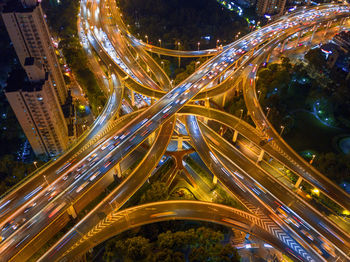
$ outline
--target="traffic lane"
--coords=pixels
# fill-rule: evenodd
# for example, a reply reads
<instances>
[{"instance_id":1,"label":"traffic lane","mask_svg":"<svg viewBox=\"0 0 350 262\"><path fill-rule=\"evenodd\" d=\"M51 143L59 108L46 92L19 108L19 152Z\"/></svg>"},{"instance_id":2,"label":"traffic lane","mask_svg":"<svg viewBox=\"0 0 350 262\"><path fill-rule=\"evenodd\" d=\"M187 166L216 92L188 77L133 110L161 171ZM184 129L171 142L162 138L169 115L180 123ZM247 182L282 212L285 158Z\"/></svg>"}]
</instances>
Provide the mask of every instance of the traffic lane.
<instances>
[{"instance_id":1,"label":"traffic lane","mask_svg":"<svg viewBox=\"0 0 350 262\"><path fill-rule=\"evenodd\" d=\"M112 119L113 119L116 111L115 109L118 108L121 96L121 90L117 87L113 92L106 107L110 109L107 115L106 111L97 119L87 136L72 149L62 157L59 158L41 173L41 174L34 177L29 180L14 192L7 195L0 201L0 227L6 223L6 220L12 213L20 208L36 194L30 196L31 193L37 190L37 193L46 188L48 183L54 182L57 178L56 171L69 162L80 160L78 159L72 159L74 155L78 153L95 135L99 133L102 128ZM98 145L94 145L88 149L84 153L87 154L93 150ZM105 119L97 125L101 118ZM114 105L112 109L109 106ZM114 103L110 104L112 100ZM84 156L83 154L80 159Z\"/></svg>"},{"instance_id":2,"label":"traffic lane","mask_svg":"<svg viewBox=\"0 0 350 262\"><path fill-rule=\"evenodd\" d=\"M63 202L67 200L73 201L75 195L80 195L79 187L85 184L86 185L88 179L96 169L100 169L105 163L101 162L97 165L92 167L94 171L84 169L89 163L85 156L85 164L77 163L59 177L47 190L41 191L39 195L36 198L40 197L41 202L37 202L37 205L27 213L23 213L15 218L17 222L18 220L21 226L14 228L7 228L7 230L17 230L15 235L12 236L12 239L6 239L0 246L1 248L8 247L8 243L10 243L18 245L18 243L24 244L23 241L28 238L28 236L33 234L27 234L27 230L23 234L20 234L19 230L26 230L28 224L31 224L31 221L38 221L42 218L38 214L42 212L45 212L52 215L51 219L54 219L59 213L63 207L59 199L64 195L68 195L63 200ZM120 124L125 125L129 119L131 117L136 113L133 113L121 119ZM104 155L111 154L106 149ZM61 207L56 212L52 213L57 207ZM32 218L29 220L22 220L26 217ZM74 173L73 171L78 167L79 170ZM15 243L14 238L19 241ZM45 208L41 208L43 204ZM48 205L46 201L49 201ZM80 189L81 191L84 187Z\"/></svg>"},{"instance_id":3,"label":"traffic lane","mask_svg":"<svg viewBox=\"0 0 350 262\"><path fill-rule=\"evenodd\" d=\"M252 84L246 81L245 90L244 94L246 98L246 104L250 112L254 112L253 119L260 127L262 129L267 126L271 127L266 130L266 134L267 133L269 137L273 137L275 142L281 149L283 151L290 156L294 156L293 159L294 163L288 166L311 183L316 186L322 191L348 210L350 210L350 196L343 190L321 174L307 163L301 159L301 158L294 150L290 148L280 136L267 119L264 113L259 104L255 103L256 97L255 88L252 88ZM254 75L249 78L255 81L256 71Z\"/></svg>"},{"instance_id":4,"label":"traffic lane","mask_svg":"<svg viewBox=\"0 0 350 262\"><path fill-rule=\"evenodd\" d=\"M238 177L232 175L226 168L218 159L214 152L215 151L210 150L209 146L207 145L198 125L196 118L189 116L186 120L188 131L190 135L194 145L201 158L208 167L218 178L227 189L240 198L245 200L256 207L259 207L260 212L265 215L266 218L269 218L270 212L264 204L255 196L251 192L248 187L252 188L256 187L251 183L247 186L239 181ZM308 261L311 259L311 256L318 261L317 254L316 255L310 250L299 244L291 237L289 232L283 231L277 224L274 232L280 231L279 235L283 233L288 234L284 240L288 244L290 252L295 255L291 249L300 254L303 260ZM236 168L232 169L236 171Z\"/></svg>"},{"instance_id":5,"label":"traffic lane","mask_svg":"<svg viewBox=\"0 0 350 262\"><path fill-rule=\"evenodd\" d=\"M111 215L113 223L106 227L94 237L83 243L76 249L65 255L62 259L72 260L80 254L100 243L126 230L131 229L146 224L158 222L166 220L177 219L193 220L208 221L224 225L230 227L234 227L238 229L254 235L266 242L274 246L280 250L283 250L287 247L277 239L268 234L268 233L255 225L252 221L255 217L243 212L230 207L207 202L193 201L168 201L164 202L157 202L130 208L119 212L115 211ZM50 261L47 257L39 261ZM244 215L247 215L253 219L249 220Z\"/></svg>"},{"instance_id":6,"label":"traffic lane","mask_svg":"<svg viewBox=\"0 0 350 262\"><path fill-rule=\"evenodd\" d=\"M160 88L164 89L169 90L171 89L171 85L170 80L169 78L155 61L145 52L143 48L140 47L140 45L136 44L136 38L131 35L128 34L125 30L124 25L121 19L116 19L119 28L125 36L128 42L128 44L132 45L136 50L140 57L145 61L147 65L149 65L151 69L157 78L160 84ZM115 4L111 3L108 4L110 8L113 13L114 17L120 18L120 16L115 14L117 13L117 12Z\"/></svg>"},{"instance_id":7,"label":"traffic lane","mask_svg":"<svg viewBox=\"0 0 350 262\"><path fill-rule=\"evenodd\" d=\"M151 148L135 170L125 181L109 194L103 202L105 204L101 204L96 208L61 239L51 248L49 252L44 255L44 257L52 259L53 256L57 258L68 250L74 243L78 243L82 236L82 234L86 234L91 231L94 226L99 224L100 220L103 220L111 212L120 208L130 197L135 191L145 183L149 175L163 155L170 140L172 132L175 122L175 118L173 117L166 122L162 127L156 138L156 139Z\"/></svg>"},{"instance_id":8,"label":"traffic lane","mask_svg":"<svg viewBox=\"0 0 350 262\"><path fill-rule=\"evenodd\" d=\"M291 209L302 218L324 235L329 235L329 233L319 226L319 222L323 219L311 209L308 206L308 211L304 212L306 207L295 195L284 188L277 182L272 179L272 178L259 168L253 163L245 158L238 150L228 143L222 139L221 139L210 144L218 151L227 157L228 157L238 166L242 168L245 172L245 174L249 174L251 177L265 188L268 189L271 194ZM209 131L204 125L200 125L201 129L207 131L203 133L210 139L214 139L219 136L213 132ZM348 248L342 241L333 236L332 242L337 244L345 253ZM270 198L266 203L271 206L275 205L274 202L274 198ZM316 233L311 231L316 239L319 235ZM298 230L298 227L293 229ZM216 146L219 144L221 146ZM324 223L328 225L325 221ZM305 238L306 240L305 236L301 235Z\"/></svg>"}]
</instances>

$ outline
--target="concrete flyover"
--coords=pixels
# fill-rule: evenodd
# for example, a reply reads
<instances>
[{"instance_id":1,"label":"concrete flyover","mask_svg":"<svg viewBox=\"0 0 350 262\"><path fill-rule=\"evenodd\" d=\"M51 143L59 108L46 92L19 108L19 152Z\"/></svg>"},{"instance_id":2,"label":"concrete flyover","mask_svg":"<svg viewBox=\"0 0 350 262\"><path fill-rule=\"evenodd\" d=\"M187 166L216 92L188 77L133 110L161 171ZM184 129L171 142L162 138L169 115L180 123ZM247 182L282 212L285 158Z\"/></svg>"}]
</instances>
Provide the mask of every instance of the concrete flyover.
<instances>
[{"instance_id":1,"label":"concrete flyover","mask_svg":"<svg viewBox=\"0 0 350 262\"><path fill-rule=\"evenodd\" d=\"M155 135L153 143L150 149L128 177L116 188L100 203L87 215L71 230L56 243L49 251L49 253L60 254L66 250L70 250L86 239L83 236L86 235L90 232L91 228L99 228L103 222L103 218L107 217L111 212L115 212L125 204L130 198L147 180L149 176L165 153L167 146L171 139L171 135L175 124L175 116L167 121L161 128L157 135ZM77 236L76 232L80 232ZM47 253L43 256L46 257Z\"/></svg>"},{"instance_id":2,"label":"concrete flyover","mask_svg":"<svg viewBox=\"0 0 350 262\"><path fill-rule=\"evenodd\" d=\"M57 251L56 253L48 251L39 261L73 261L78 260L80 256L95 246L116 235L124 231L147 224L170 220L194 220L211 222L221 224L229 227L233 227L239 230L252 234L282 251L286 248L285 244L260 227L261 222L259 218L253 215L237 209L222 205L208 202L192 201L164 201L146 204L133 207L120 211L115 210L102 219L98 226L93 228L81 238L81 241L77 243L65 252ZM75 234L81 234L77 230ZM299 258L293 257L297 260Z\"/></svg>"}]
</instances>

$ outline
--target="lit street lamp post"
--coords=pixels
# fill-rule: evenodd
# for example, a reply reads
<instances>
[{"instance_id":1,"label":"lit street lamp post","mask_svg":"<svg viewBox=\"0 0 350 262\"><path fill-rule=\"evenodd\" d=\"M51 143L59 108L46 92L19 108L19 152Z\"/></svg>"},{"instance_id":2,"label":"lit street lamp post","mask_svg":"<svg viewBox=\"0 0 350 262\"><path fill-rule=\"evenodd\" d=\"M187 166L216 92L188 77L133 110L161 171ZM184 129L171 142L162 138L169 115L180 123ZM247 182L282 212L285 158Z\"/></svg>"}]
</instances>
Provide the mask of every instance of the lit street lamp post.
<instances>
[{"instance_id":1,"label":"lit street lamp post","mask_svg":"<svg viewBox=\"0 0 350 262\"><path fill-rule=\"evenodd\" d=\"M267 119L270 112L271 108L267 107L266 108L267 112L266 117Z\"/></svg>"},{"instance_id":2,"label":"lit street lamp post","mask_svg":"<svg viewBox=\"0 0 350 262\"><path fill-rule=\"evenodd\" d=\"M43 175L44 179L48 186L50 186L50 185L45 175Z\"/></svg>"},{"instance_id":3,"label":"lit street lamp post","mask_svg":"<svg viewBox=\"0 0 350 262\"><path fill-rule=\"evenodd\" d=\"M314 153L312 156L312 158L309 163L312 164L316 156Z\"/></svg>"},{"instance_id":4,"label":"lit street lamp post","mask_svg":"<svg viewBox=\"0 0 350 262\"><path fill-rule=\"evenodd\" d=\"M181 65L181 60L179 59L181 59L179 55L178 60L178 65L179 69ZM180 49L180 47L181 43L179 42L177 43L178 47L178 52Z\"/></svg>"},{"instance_id":5,"label":"lit street lamp post","mask_svg":"<svg viewBox=\"0 0 350 262\"><path fill-rule=\"evenodd\" d=\"M148 40L148 35L145 35L147 45L149 43Z\"/></svg>"},{"instance_id":6,"label":"lit street lamp post","mask_svg":"<svg viewBox=\"0 0 350 262\"><path fill-rule=\"evenodd\" d=\"M34 161L33 163L36 169L38 168L37 165L37 161Z\"/></svg>"},{"instance_id":7,"label":"lit street lamp post","mask_svg":"<svg viewBox=\"0 0 350 262\"><path fill-rule=\"evenodd\" d=\"M281 125L281 129L280 136L282 136L282 134L285 128L285 126Z\"/></svg>"},{"instance_id":8,"label":"lit street lamp post","mask_svg":"<svg viewBox=\"0 0 350 262\"><path fill-rule=\"evenodd\" d=\"M259 90L257 91L258 95L258 101L260 101L261 93L261 91Z\"/></svg>"},{"instance_id":9,"label":"lit street lamp post","mask_svg":"<svg viewBox=\"0 0 350 262\"><path fill-rule=\"evenodd\" d=\"M198 48L198 52L200 49L200 42L197 43Z\"/></svg>"}]
</instances>

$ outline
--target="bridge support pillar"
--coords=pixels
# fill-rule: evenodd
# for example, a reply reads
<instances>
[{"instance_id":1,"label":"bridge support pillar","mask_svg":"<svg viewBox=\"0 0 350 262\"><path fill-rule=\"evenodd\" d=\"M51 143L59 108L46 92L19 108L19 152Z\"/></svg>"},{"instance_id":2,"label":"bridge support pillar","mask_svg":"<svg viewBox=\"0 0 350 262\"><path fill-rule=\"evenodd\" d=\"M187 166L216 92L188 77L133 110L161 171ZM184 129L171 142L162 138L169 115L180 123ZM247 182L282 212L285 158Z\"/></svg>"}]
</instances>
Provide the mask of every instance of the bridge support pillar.
<instances>
[{"instance_id":1,"label":"bridge support pillar","mask_svg":"<svg viewBox=\"0 0 350 262\"><path fill-rule=\"evenodd\" d=\"M178 60L178 66L180 69L181 65L181 57L179 55Z\"/></svg>"},{"instance_id":2,"label":"bridge support pillar","mask_svg":"<svg viewBox=\"0 0 350 262\"><path fill-rule=\"evenodd\" d=\"M152 144L155 139L155 132L153 132L153 133L149 135L148 140L149 144Z\"/></svg>"},{"instance_id":3,"label":"bridge support pillar","mask_svg":"<svg viewBox=\"0 0 350 262\"><path fill-rule=\"evenodd\" d=\"M71 205L67 208L67 212L69 216L70 215L74 220L77 216L77 214L73 205Z\"/></svg>"},{"instance_id":4,"label":"bridge support pillar","mask_svg":"<svg viewBox=\"0 0 350 262\"><path fill-rule=\"evenodd\" d=\"M210 108L210 102L209 98L206 98L205 101L205 106L206 108Z\"/></svg>"},{"instance_id":5,"label":"bridge support pillar","mask_svg":"<svg viewBox=\"0 0 350 262\"><path fill-rule=\"evenodd\" d=\"M225 92L222 99L222 107L226 106L225 105L227 94L227 92Z\"/></svg>"},{"instance_id":6,"label":"bridge support pillar","mask_svg":"<svg viewBox=\"0 0 350 262\"><path fill-rule=\"evenodd\" d=\"M310 47L312 44L312 40L313 42L314 35L317 29L317 28L316 24L313 28L312 36L311 37L309 43ZM328 30L328 27L326 30L325 36Z\"/></svg>"},{"instance_id":7,"label":"bridge support pillar","mask_svg":"<svg viewBox=\"0 0 350 262\"><path fill-rule=\"evenodd\" d=\"M213 184L216 185L217 184L217 180L218 180L216 176L214 174L213 179Z\"/></svg>"},{"instance_id":8,"label":"bridge support pillar","mask_svg":"<svg viewBox=\"0 0 350 262\"><path fill-rule=\"evenodd\" d=\"M284 40L284 41L281 47L280 53L282 53L284 50L285 46L288 41L288 39Z\"/></svg>"},{"instance_id":9,"label":"bridge support pillar","mask_svg":"<svg viewBox=\"0 0 350 262\"><path fill-rule=\"evenodd\" d=\"M131 91L131 103L134 108L135 105L135 95L133 91Z\"/></svg>"},{"instance_id":10,"label":"bridge support pillar","mask_svg":"<svg viewBox=\"0 0 350 262\"><path fill-rule=\"evenodd\" d=\"M220 136L223 136L224 132L224 130L223 126L220 126L220 128L219 132Z\"/></svg>"},{"instance_id":11,"label":"bridge support pillar","mask_svg":"<svg viewBox=\"0 0 350 262\"><path fill-rule=\"evenodd\" d=\"M299 176L297 181L295 185L294 186L295 188L299 188L300 185L303 180L304 179L300 176Z\"/></svg>"},{"instance_id":12,"label":"bridge support pillar","mask_svg":"<svg viewBox=\"0 0 350 262\"><path fill-rule=\"evenodd\" d=\"M299 31L298 36L296 43L294 47L295 49L297 47L300 41L301 36L302 32L303 31Z\"/></svg>"},{"instance_id":13,"label":"bridge support pillar","mask_svg":"<svg viewBox=\"0 0 350 262\"><path fill-rule=\"evenodd\" d=\"M326 27L325 31L323 35L324 36L326 36L327 32L328 34L328 29L329 29L332 23L332 21L328 21Z\"/></svg>"},{"instance_id":14,"label":"bridge support pillar","mask_svg":"<svg viewBox=\"0 0 350 262\"><path fill-rule=\"evenodd\" d=\"M178 137L177 144L177 150L182 150L183 148L183 137L179 135Z\"/></svg>"},{"instance_id":15,"label":"bridge support pillar","mask_svg":"<svg viewBox=\"0 0 350 262\"><path fill-rule=\"evenodd\" d=\"M232 140L234 143L237 141L238 133L237 129L236 131L235 129L234 132Z\"/></svg>"},{"instance_id":16,"label":"bridge support pillar","mask_svg":"<svg viewBox=\"0 0 350 262\"><path fill-rule=\"evenodd\" d=\"M115 167L115 173L116 173L118 178L121 178L122 173L120 165L120 163L118 163Z\"/></svg>"},{"instance_id":17,"label":"bridge support pillar","mask_svg":"<svg viewBox=\"0 0 350 262\"><path fill-rule=\"evenodd\" d=\"M269 52L267 57L266 60L266 65L268 63L271 55L271 52Z\"/></svg>"},{"instance_id":18,"label":"bridge support pillar","mask_svg":"<svg viewBox=\"0 0 350 262\"><path fill-rule=\"evenodd\" d=\"M258 157L257 162L258 163L262 161L264 156L264 152L266 151L262 150L261 151Z\"/></svg>"}]
</instances>

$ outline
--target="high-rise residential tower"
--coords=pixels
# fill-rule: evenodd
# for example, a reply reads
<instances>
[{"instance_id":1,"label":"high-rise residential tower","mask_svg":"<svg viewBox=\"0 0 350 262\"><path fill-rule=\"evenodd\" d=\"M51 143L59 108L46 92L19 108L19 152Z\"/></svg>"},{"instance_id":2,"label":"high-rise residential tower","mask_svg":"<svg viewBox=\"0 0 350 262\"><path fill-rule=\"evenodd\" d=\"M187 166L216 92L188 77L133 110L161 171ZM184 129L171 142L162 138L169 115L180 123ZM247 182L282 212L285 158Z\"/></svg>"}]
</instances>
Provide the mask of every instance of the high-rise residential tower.
<instances>
[{"instance_id":1,"label":"high-rise residential tower","mask_svg":"<svg viewBox=\"0 0 350 262\"><path fill-rule=\"evenodd\" d=\"M64 81L46 24L40 4L35 0L10 0L6 5L3 10L2 16L8 32L20 62L26 74L22 70L22 76L19 70L14 71L10 76L5 90L5 94L21 126L36 155L45 155L49 157L55 156L65 150L68 145L68 132L67 125L62 110L61 105L65 102L67 94Z\"/></svg>"},{"instance_id":2,"label":"high-rise residential tower","mask_svg":"<svg viewBox=\"0 0 350 262\"><path fill-rule=\"evenodd\" d=\"M259 16L270 15L270 16L279 14L283 14L285 8L286 2L286 0L257 0L256 8L256 12Z\"/></svg>"},{"instance_id":3,"label":"high-rise residential tower","mask_svg":"<svg viewBox=\"0 0 350 262\"><path fill-rule=\"evenodd\" d=\"M55 50L52 44L51 38L40 3L36 0L10 0L3 9L2 15L4 22L20 62L23 67L27 57L32 57L38 60L43 66L46 72L50 74L55 92L60 104L63 105L67 96L67 92L62 72L59 65Z\"/></svg>"},{"instance_id":4,"label":"high-rise residential tower","mask_svg":"<svg viewBox=\"0 0 350 262\"><path fill-rule=\"evenodd\" d=\"M26 71L31 71L31 75L37 79L36 81L28 81L28 79L23 80L18 71L12 72L8 80L7 86L5 89L5 94L33 150L36 155L44 155L51 157L63 152L68 147L68 132L67 125L60 106L52 87L52 82L49 74L39 67L42 65L33 58L28 58L25 63Z\"/></svg>"}]
</instances>

